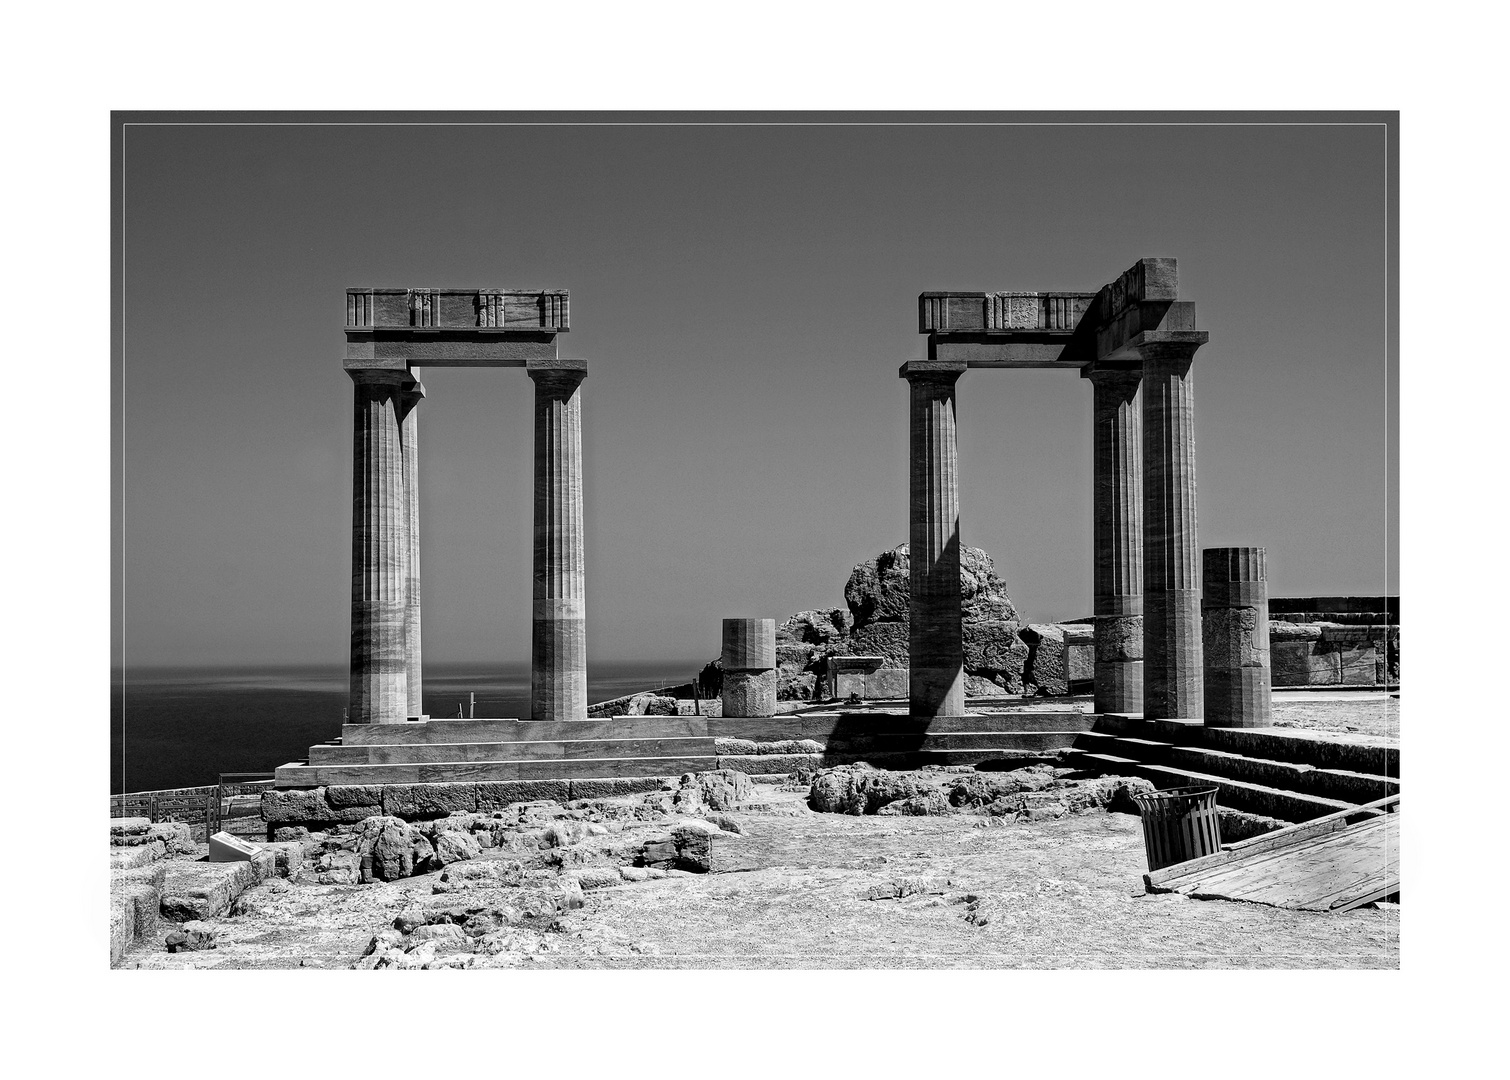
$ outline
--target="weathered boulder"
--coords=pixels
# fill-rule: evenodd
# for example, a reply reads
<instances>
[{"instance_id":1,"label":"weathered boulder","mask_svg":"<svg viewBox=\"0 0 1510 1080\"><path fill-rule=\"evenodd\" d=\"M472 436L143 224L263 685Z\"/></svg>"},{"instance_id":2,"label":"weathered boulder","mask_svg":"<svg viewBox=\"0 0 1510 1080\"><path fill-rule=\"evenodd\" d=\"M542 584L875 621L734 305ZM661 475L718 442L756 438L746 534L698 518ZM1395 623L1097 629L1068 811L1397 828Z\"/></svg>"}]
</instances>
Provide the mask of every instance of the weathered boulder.
<instances>
[{"instance_id":1,"label":"weathered boulder","mask_svg":"<svg viewBox=\"0 0 1510 1080\"><path fill-rule=\"evenodd\" d=\"M430 869L442 868L456 862L472 860L481 854L482 847L478 840L469 833L453 830L437 832L428 865Z\"/></svg>"},{"instance_id":2,"label":"weathered boulder","mask_svg":"<svg viewBox=\"0 0 1510 1080\"><path fill-rule=\"evenodd\" d=\"M165 940L167 951L171 953L216 949L216 932L201 920L191 920L184 923L180 929L169 933Z\"/></svg>"},{"instance_id":3,"label":"weathered boulder","mask_svg":"<svg viewBox=\"0 0 1510 1080\"><path fill-rule=\"evenodd\" d=\"M394 816L378 816L364 819L355 848L361 860L363 880L392 881L411 876L420 868L420 872L434 852L432 845L415 827Z\"/></svg>"},{"instance_id":4,"label":"weathered boulder","mask_svg":"<svg viewBox=\"0 0 1510 1080\"><path fill-rule=\"evenodd\" d=\"M809 796L809 805L814 811L855 815L874 814L887 804L922 794L934 789L933 779L922 780L916 773L883 771L862 762L821 770L812 779Z\"/></svg>"},{"instance_id":5,"label":"weathered boulder","mask_svg":"<svg viewBox=\"0 0 1510 1080\"><path fill-rule=\"evenodd\" d=\"M648 693L634 695L625 708L624 715L637 716L652 716L657 715L674 716L678 714L676 698Z\"/></svg>"},{"instance_id":6,"label":"weathered boulder","mask_svg":"<svg viewBox=\"0 0 1510 1080\"><path fill-rule=\"evenodd\" d=\"M721 769L712 771L683 774L678 783L678 788L673 797L673 807L676 812L687 814L699 813L705 810L723 811L736 808L738 804L750 798L752 787L748 775L737 770Z\"/></svg>"}]
</instances>

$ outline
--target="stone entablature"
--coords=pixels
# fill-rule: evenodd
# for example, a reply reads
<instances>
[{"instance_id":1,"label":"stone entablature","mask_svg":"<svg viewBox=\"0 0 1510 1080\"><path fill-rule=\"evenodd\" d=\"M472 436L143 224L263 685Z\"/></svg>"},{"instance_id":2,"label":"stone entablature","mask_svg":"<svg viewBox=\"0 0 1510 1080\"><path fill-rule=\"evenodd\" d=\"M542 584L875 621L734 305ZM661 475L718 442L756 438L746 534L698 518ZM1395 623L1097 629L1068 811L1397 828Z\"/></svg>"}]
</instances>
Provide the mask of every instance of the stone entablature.
<instances>
[{"instance_id":1,"label":"stone entablature","mask_svg":"<svg viewBox=\"0 0 1510 1080\"><path fill-rule=\"evenodd\" d=\"M521 367L558 358L557 335L569 331L569 296L566 290L356 288L346 290L345 367L349 372L402 372L410 366L441 367Z\"/></svg>"},{"instance_id":2,"label":"stone entablature","mask_svg":"<svg viewBox=\"0 0 1510 1080\"><path fill-rule=\"evenodd\" d=\"M369 329L420 328L443 329L506 330L566 332L569 328L569 300L567 290L356 288L347 290L347 332Z\"/></svg>"}]
</instances>

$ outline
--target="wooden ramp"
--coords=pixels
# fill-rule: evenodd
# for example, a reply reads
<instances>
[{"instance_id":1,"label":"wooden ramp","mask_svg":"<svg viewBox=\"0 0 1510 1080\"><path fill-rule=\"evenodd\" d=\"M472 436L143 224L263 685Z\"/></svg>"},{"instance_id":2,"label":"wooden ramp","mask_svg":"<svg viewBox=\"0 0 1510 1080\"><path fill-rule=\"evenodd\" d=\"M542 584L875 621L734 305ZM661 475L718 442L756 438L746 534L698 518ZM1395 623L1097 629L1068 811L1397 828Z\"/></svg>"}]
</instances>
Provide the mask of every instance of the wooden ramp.
<instances>
[{"instance_id":1,"label":"wooden ramp","mask_svg":"<svg viewBox=\"0 0 1510 1080\"><path fill-rule=\"evenodd\" d=\"M1300 910L1343 911L1400 892L1398 794L1369 804L1229 846L1215 854L1145 874L1145 884L1149 892L1177 892L1199 899L1232 899Z\"/></svg>"}]
</instances>

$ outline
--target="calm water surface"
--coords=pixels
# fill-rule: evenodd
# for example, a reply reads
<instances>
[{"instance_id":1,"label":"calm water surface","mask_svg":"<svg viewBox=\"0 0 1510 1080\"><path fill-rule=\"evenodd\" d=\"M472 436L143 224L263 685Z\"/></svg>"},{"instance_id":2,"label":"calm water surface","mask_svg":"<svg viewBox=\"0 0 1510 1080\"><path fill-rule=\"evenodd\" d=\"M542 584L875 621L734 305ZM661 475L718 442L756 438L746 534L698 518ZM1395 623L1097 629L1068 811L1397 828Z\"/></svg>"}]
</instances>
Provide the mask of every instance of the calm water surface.
<instances>
[{"instance_id":1,"label":"calm water surface","mask_svg":"<svg viewBox=\"0 0 1510 1080\"><path fill-rule=\"evenodd\" d=\"M308 747L339 735L348 699L348 673L344 667L135 669L113 677L111 711L112 793L214 783L220 772L264 772L307 756ZM475 694L477 718L522 717L529 715L529 667L438 664L425 669L425 710L437 719L467 714L469 695ZM596 702L654 687L690 680L705 661L657 663L604 663L588 670L588 700Z\"/></svg>"}]
</instances>

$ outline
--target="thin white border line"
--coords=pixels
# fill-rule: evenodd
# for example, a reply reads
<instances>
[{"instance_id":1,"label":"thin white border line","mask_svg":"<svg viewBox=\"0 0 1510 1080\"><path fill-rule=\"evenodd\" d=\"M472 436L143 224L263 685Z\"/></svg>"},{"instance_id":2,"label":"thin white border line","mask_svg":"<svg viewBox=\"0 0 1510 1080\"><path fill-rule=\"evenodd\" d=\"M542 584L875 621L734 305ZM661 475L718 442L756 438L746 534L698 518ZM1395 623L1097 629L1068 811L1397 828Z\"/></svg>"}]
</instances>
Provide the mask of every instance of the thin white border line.
<instances>
[{"instance_id":1,"label":"thin white border line","mask_svg":"<svg viewBox=\"0 0 1510 1080\"><path fill-rule=\"evenodd\" d=\"M640 126L663 127L1076 127L1389 127L1388 122L1366 121L1195 121L1189 122L1085 121L803 121L794 119L789 121L569 121L443 121L121 121L122 127L142 126L147 127L278 127L282 126L315 127L632 127Z\"/></svg>"}]
</instances>

